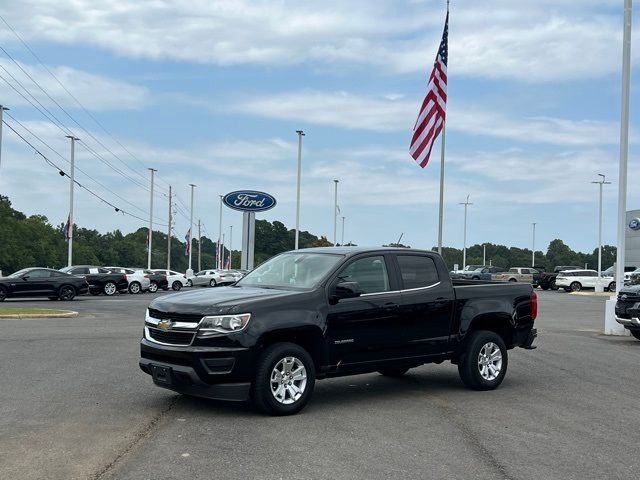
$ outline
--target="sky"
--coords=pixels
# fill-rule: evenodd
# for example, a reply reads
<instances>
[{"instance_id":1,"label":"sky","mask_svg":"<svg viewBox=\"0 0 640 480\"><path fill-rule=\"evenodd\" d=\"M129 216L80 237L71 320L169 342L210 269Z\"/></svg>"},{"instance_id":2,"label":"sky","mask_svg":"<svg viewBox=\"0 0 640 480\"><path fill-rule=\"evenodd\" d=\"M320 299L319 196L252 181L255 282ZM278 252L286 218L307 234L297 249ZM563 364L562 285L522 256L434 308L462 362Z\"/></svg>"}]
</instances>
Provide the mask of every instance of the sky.
<instances>
[{"instance_id":1,"label":"sky","mask_svg":"<svg viewBox=\"0 0 640 480\"><path fill-rule=\"evenodd\" d=\"M446 7L444 0L365 0L309 2L282 0L160 0L141 2L98 0L4 0L0 5L0 104L10 107L4 119L61 170L69 171L70 133L81 139L76 144L76 181L132 216L122 214L79 187L75 193L75 224L101 231L132 231L148 225L150 202L148 167L157 169L154 200L154 229L166 231L169 184L177 195L174 234L182 240L189 227L190 184L194 183L194 219L211 239L218 236L219 196L240 188L266 191L278 199L277 207L256 217L281 221L291 229L295 224L297 130L304 130L300 228L333 240L334 178L339 180L340 217L345 216L345 241L374 246L399 240L419 249L437 245L439 181L439 140L427 168L421 169L408 154L409 141L443 29ZM536 222L536 249L545 250L550 241L559 237L575 250L592 251L597 245L597 173L603 173L612 184L605 186L603 243L616 242L622 45L623 0L453 0L450 17L446 141L444 246L463 247L463 202L469 194L467 245L487 242L532 248L532 222ZM0 170L0 193L9 196L15 208L29 214L44 214L54 225L65 222L69 211L69 181L5 125ZM637 33L632 41L631 114L628 209L640 208L634 173L639 165L640 46ZM222 230L227 238L233 225L233 248L240 248L241 213L224 208Z\"/></svg>"}]
</instances>

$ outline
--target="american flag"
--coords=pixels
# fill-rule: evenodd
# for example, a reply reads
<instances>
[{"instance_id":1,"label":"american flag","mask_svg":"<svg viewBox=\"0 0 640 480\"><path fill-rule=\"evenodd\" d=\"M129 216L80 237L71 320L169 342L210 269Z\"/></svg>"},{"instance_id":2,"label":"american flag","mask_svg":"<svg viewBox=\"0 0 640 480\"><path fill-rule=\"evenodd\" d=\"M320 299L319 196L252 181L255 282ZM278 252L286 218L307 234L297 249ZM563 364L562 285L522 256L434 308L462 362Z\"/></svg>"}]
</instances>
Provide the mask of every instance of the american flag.
<instances>
[{"instance_id":1,"label":"american flag","mask_svg":"<svg viewBox=\"0 0 640 480\"><path fill-rule=\"evenodd\" d=\"M191 229L189 229L186 234L185 237L186 242L185 249L185 256L189 256L191 245Z\"/></svg>"},{"instance_id":2,"label":"american flag","mask_svg":"<svg viewBox=\"0 0 640 480\"><path fill-rule=\"evenodd\" d=\"M429 78L427 92L419 112L414 128L410 146L410 154L419 165L423 168L428 164L434 141L443 129L445 122L447 79L448 45L448 28L449 12L447 11L446 19L442 38L433 69Z\"/></svg>"}]
</instances>

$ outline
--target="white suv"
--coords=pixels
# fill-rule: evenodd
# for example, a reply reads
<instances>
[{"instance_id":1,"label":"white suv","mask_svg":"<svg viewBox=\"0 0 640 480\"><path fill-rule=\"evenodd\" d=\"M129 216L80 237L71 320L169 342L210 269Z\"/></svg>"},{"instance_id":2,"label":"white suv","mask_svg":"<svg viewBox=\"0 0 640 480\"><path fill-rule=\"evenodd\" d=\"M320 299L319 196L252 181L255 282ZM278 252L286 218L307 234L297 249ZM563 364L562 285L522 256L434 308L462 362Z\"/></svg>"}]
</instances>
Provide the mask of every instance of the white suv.
<instances>
[{"instance_id":1,"label":"white suv","mask_svg":"<svg viewBox=\"0 0 640 480\"><path fill-rule=\"evenodd\" d=\"M562 288L566 291L579 291L585 288L595 288L598 281L598 274L596 270L569 270L567 271L562 271L557 275L555 283L557 287ZM614 277L603 275L600 280L604 287L611 291L615 291L615 281Z\"/></svg>"},{"instance_id":2,"label":"white suv","mask_svg":"<svg viewBox=\"0 0 640 480\"><path fill-rule=\"evenodd\" d=\"M167 270L153 270L154 273L164 275L167 277L169 287L175 291L179 291L183 287L188 286L188 281L186 275L175 271Z\"/></svg>"},{"instance_id":3,"label":"white suv","mask_svg":"<svg viewBox=\"0 0 640 480\"><path fill-rule=\"evenodd\" d=\"M120 267L104 267L114 273L121 273L126 275L128 283L128 289L129 293L136 294L149 290L150 282L149 276L142 271L137 271L132 269Z\"/></svg>"}]
</instances>

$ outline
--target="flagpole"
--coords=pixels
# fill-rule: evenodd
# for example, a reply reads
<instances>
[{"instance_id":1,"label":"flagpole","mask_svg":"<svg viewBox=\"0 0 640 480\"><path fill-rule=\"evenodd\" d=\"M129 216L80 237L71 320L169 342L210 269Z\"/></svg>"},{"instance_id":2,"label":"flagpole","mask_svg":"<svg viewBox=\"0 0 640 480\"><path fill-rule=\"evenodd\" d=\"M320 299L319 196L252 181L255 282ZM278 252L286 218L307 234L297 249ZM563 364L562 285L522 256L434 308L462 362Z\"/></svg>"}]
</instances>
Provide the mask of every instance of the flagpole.
<instances>
[{"instance_id":1,"label":"flagpole","mask_svg":"<svg viewBox=\"0 0 640 480\"><path fill-rule=\"evenodd\" d=\"M444 196L444 178L445 156L445 133L446 119L442 129L441 136L441 155L440 178L439 203L439 212L438 235L438 253L442 256L443 230L443 218Z\"/></svg>"}]
</instances>

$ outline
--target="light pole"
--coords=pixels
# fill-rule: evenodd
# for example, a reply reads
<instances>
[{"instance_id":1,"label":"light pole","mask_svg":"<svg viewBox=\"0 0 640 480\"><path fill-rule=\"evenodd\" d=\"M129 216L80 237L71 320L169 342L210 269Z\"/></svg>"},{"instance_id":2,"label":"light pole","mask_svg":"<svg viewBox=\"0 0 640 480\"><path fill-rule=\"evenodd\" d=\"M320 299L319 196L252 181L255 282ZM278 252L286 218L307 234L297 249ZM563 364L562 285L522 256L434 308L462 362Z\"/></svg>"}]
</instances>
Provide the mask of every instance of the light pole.
<instances>
[{"instance_id":1,"label":"light pole","mask_svg":"<svg viewBox=\"0 0 640 480\"><path fill-rule=\"evenodd\" d=\"M487 265L486 264L486 244L483 244L483 266Z\"/></svg>"},{"instance_id":2,"label":"light pole","mask_svg":"<svg viewBox=\"0 0 640 480\"><path fill-rule=\"evenodd\" d=\"M334 200L334 235L333 237L334 241L333 243L335 247L337 244L337 227L338 205L338 186L339 180L335 179L334 180L335 189Z\"/></svg>"},{"instance_id":3,"label":"light pole","mask_svg":"<svg viewBox=\"0 0 640 480\"><path fill-rule=\"evenodd\" d=\"M217 266L218 270L223 268L223 263L221 259L223 252L223 243L222 238L223 240L222 226L223 204L223 195L219 195L220 202L219 207L219 234L218 243Z\"/></svg>"},{"instance_id":4,"label":"light pole","mask_svg":"<svg viewBox=\"0 0 640 480\"><path fill-rule=\"evenodd\" d=\"M80 139L72 135L65 136L70 139L71 143L70 156L70 195L69 218L69 229L68 236L69 234L68 249L68 266L72 266L73 244L74 207L74 195L75 173L75 141Z\"/></svg>"},{"instance_id":5,"label":"light pole","mask_svg":"<svg viewBox=\"0 0 640 480\"><path fill-rule=\"evenodd\" d=\"M230 252L229 257L229 269L233 268L232 267L232 241L233 229L233 225L230 225L229 242L229 246L228 248Z\"/></svg>"},{"instance_id":6,"label":"light pole","mask_svg":"<svg viewBox=\"0 0 640 480\"><path fill-rule=\"evenodd\" d=\"M295 244L294 248L297 250L299 247L299 228L300 206L301 175L302 148L302 138L306 134L301 130L297 130L296 132L298 135L298 152L297 175L297 182L296 205L296 214L295 237Z\"/></svg>"},{"instance_id":7,"label":"light pole","mask_svg":"<svg viewBox=\"0 0 640 480\"><path fill-rule=\"evenodd\" d=\"M201 222L199 218L198 221L198 271L201 271Z\"/></svg>"},{"instance_id":8,"label":"light pole","mask_svg":"<svg viewBox=\"0 0 640 480\"><path fill-rule=\"evenodd\" d=\"M536 226L537 222L533 222L532 225L533 229L532 240L532 268L536 267L535 266L535 240Z\"/></svg>"},{"instance_id":9,"label":"light pole","mask_svg":"<svg viewBox=\"0 0 640 480\"><path fill-rule=\"evenodd\" d=\"M598 235L598 281L596 285L596 291L601 293L604 289L601 283L602 255L602 232L603 210L602 206L603 200L603 185L607 184L611 184L611 182L607 182L604 174L597 174L602 178L598 181L590 182L593 184L599 184L599 212Z\"/></svg>"},{"instance_id":10,"label":"light pole","mask_svg":"<svg viewBox=\"0 0 640 480\"><path fill-rule=\"evenodd\" d=\"M148 269L151 270L152 252L152 236L153 228L152 224L153 214L153 207L154 185L154 175L157 170L152 168L148 168L151 174L150 202L149 228L148 235Z\"/></svg>"},{"instance_id":11,"label":"light pole","mask_svg":"<svg viewBox=\"0 0 640 480\"><path fill-rule=\"evenodd\" d=\"M469 205L473 205L474 204L469 202L469 196L471 195L467 195L466 201L459 204L464 205L464 224L463 247L463 270L465 269L466 265L466 248L467 226L467 210Z\"/></svg>"},{"instance_id":12,"label":"light pole","mask_svg":"<svg viewBox=\"0 0 640 480\"><path fill-rule=\"evenodd\" d=\"M341 241L341 245L344 246L344 242L345 224L345 216L342 216L342 228Z\"/></svg>"},{"instance_id":13,"label":"light pole","mask_svg":"<svg viewBox=\"0 0 640 480\"><path fill-rule=\"evenodd\" d=\"M172 231L171 226L172 228L172 188L169 184L169 205L168 222L167 245L167 270L170 270L171 262L171 235Z\"/></svg>"},{"instance_id":14,"label":"light pole","mask_svg":"<svg viewBox=\"0 0 640 480\"><path fill-rule=\"evenodd\" d=\"M193 236L192 234L193 224L194 202L194 189L196 185L192 184L189 184L191 188L190 223L188 243L189 241L189 246L188 253L189 251L188 260L188 269L192 275L192 240Z\"/></svg>"},{"instance_id":15,"label":"light pole","mask_svg":"<svg viewBox=\"0 0 640 480\"><path fill-rule=\"evenodd\" d=\"M6 111L10 109L2 105L0 105L0 166L1 168L1 163L2 143L2 137L3 121L3 117L4 111Z\"/></svg>"}]
</instances>

